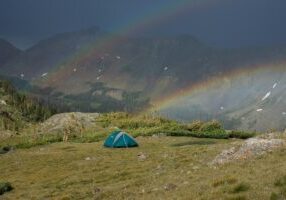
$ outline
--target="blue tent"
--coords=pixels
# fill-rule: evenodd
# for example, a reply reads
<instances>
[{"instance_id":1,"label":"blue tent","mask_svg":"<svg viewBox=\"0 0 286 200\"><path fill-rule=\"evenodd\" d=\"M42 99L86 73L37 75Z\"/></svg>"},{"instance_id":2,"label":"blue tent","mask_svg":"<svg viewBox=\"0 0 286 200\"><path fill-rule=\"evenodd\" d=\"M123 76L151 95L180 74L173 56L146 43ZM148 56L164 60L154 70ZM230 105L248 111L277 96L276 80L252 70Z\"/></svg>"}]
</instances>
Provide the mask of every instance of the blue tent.
<instances>
[{"instance_id":1,"label":"blue tent","mask_svg":"<svg viewBox=\"0 0 286 200\"><path fill-rule=\"evenodd\" d=\"M114 148L122 148L137 147L138 145L138 144L134 138L128 134L124 132L120 131L115 131L111 133L105 141L104 145L105 147Z\"/></svg>"}]
</instances>

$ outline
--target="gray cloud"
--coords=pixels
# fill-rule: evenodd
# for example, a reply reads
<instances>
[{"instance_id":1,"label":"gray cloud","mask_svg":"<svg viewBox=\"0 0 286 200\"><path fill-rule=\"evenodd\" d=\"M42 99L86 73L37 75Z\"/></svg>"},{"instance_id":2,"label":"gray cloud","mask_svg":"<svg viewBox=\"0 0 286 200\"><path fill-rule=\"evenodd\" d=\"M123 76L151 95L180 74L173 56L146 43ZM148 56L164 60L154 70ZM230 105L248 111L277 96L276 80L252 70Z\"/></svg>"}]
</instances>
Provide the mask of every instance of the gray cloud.
<instances>
[{"instance_id":1,"label":"gray cloud","mask_svg":"<svg viewBox=\"0 0 286 200\"><path fill-rule=\"evenodd\" d=\"M160 14L160 10L172 3L181 1L188 2L188 0L91 0L0 0L0 36L11 40L19 46L26 47L41 39L57 33L62 32L77 30L93 26L98 26L105 30L116 31L121 29L136 19L142 16L149 16L149 12L158 12L158 17ZM229 47L251 45L262 45L286 43L286 26L284 26L284 19L286 19L286 0L281 0L208 0L212 4L206 6L190 8L179 14L162 21L155 26L151 26L145 29L140 29L140 35L163 35L186 34L192 34L198 37L207 43L218 46Z\"/></svg>"}]
</instances>

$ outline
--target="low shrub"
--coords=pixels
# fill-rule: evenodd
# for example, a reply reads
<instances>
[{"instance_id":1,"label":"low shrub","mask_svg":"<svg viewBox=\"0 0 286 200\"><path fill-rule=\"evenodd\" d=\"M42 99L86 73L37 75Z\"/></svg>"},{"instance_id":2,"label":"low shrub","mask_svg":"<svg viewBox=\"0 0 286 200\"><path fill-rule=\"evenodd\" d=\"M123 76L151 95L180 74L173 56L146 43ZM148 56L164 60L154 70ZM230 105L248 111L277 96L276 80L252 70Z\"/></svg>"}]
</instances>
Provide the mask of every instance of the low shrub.
<instances>
[{"instance_id":1,"label":"low shrub","mask_svg":"<svg viewBox=\"0 0 286 200\"><path fill-rule=\"evenodd\" d=\"M270 198L270 200L278 200L283 198L279 195L279 194L272 192Z\"/></svg>"},{"instance_id":2,"label":"low shrub","mask_svg":"<svg viewBox=\"0 0 286 200\"><path fill-rule=\"evenodd\" d=\"M280 188L280 191L278 193L272 192L270 198L270 200L282 200L286 199L286 188Z\"/></svg>"},{"instance_id":3,"label":"low shrub","mask_svg":"<svg viewBox=\"0 0 286 200\"><path fill-rule=\"evenodd\" d=\"M198 120L196 120L194 121L189 124L187 124L187 129L192 132L195 132L200 130L204 123L205 122Z\"/></svg>"},{"instance_id":4,"label":"low shrub","mask_svg":"<svg viewBox=\"0 0 286 200\"><path fill-rule=\"evenodd\" d=\"M228 139L229 137L229 136L226 131L222 129L217 129L219 130L208 131L204 131L192 132L191 131L190 136L195 137L202 138L206 138L223 139Z\"/></svg>"},{"instance_id":5,"label":"low shrub","mask_svg":"<svg viewBox=\"0 0 286 200\"><path fill-rule=\"evenodd\" d=\"M9 151L13 149L13 147L9 146L3 146L5 147L0 147L0 154L4 154L9 152Z\"/></svg>"},{"instance_id":6,"label":"low shrub","mask_svg":"<svg viewBox=\"0 0 286 200\"><path fill-rule=\"evenodd\" d=\"M285 175L281 177L280 177L274 182L274 186L277 187L278 187L279 191L278 193L272 192L271 197L270 195L270 200L275 200L286 199L286 175Z\"/></svg>"},{"instance_id":7,"label":"low shrub","mask_svg":"<svg viewBox=\"0 0 286 200\"><path fill-rule=\"evenodd\" d=\"M234 131L228 132L224 130L222 125L219 121L214 120L207 122L200 121L196 120L188 124L185 124L172 120L158 116L150 115L144 115L134 116L124 113L108 113L110 114L105 114L98 118L98 122L106 128L107 128L107 124L111 126L115 126L133 135L134 137L139 136L149 136L162 133L168 136L188 136L202 138L212 138L219 139L238 138L245 139L253 136L255 134L239 131Z\"/></svg>"},{"instance_id":8,"label":"low shrub","mask_svg":"<svg viewBox=\"0 0 286 200\"><path fill-rule=\"evenodd\" d=\"M213 121L206 122L202 124L199 130L200 131L210 132L219 130L223 130L222 124L219 122L215 120L211 120Z\"/></svg>"},{"instance_id":9,"label":"low shrub","mask_svg":"<svg viewBox=\"0 0 286 200\"><path fill-rule=\"evenodd\" d=\"M0 182L0 195L1 195L12 190L13 190L13 189L12 185L8 182Z\"/></svg>"},{"instance_id":10,"label":"low shrub","mask_svg":"<svg viewBox=\"0 0 286 200\"><path fill-rule=\"evenodd\" d=\"M254 132L248 132L242 131L232 130L234 131L230 131L229 136L231 138L247 139L255 136L257 134Z\"/></svg>"}]
</instances>

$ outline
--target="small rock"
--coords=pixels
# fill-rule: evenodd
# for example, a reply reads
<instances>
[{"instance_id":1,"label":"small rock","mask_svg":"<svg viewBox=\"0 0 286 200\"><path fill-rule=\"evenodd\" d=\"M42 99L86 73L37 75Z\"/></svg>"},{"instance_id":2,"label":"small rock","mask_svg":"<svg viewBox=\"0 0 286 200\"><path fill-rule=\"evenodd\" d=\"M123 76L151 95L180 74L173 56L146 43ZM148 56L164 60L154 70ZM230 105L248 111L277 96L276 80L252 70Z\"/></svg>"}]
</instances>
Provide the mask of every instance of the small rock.
<instances>
[{"instance_id":1,"label":"small rock","mask_svg":"<svg viewBox=\"0 0 286 200\"><path fill-rule=\"evenodd\" d=\"M164 188L167 192L168 191L175 190L177 187L178 186L172 183L169 183L165 185Z\"/></svg>"},{"instance_id":2,"label":"small rock","mask_svg":"<svg viewBox=\"0 0 286 200\"><path fill-rule=\"evenodd\" d=\"M168 154L162 154L164 155L161 157L166 158L168 157Z\"/></svg>"},{"instance_id":3,"label":"small rock","mask_svg":"<svg viewBox=\"0 0 286 200\"><path fill-rule=\"evenodd\" d=\"M140 152L137 156L139 161L143 161L146 160L147 157L146 156L144 153Z\"/></svg>"},{"instance_id":4,"label":"small rock","mask_svg":"<svg viewBox=\"0 0 286 200\"><path fill-rule=\"evenodd\" d=\"M94 187L92 192L94 197L94 199L102 199L100 197L101 193L101 189L97 187Z\"/></svg>"},{"instance_id":5,"label":"small rock","mask_svg":"<svg viewBox=\"0 0 286 200\"><path fill-rule=\"evenodd\" d=\"M153 134L152 137L153 138L165 137L168 136L164 133L159 133L157 134Z\"/></svg>"},{"instance_id":6,"label":"small rock","mask_svg":"<svg viewBox=\"0 0 286 200\"><path fill-rule=\"evenodd\" d=\"M100 188L96 187L95 187L93 191L94 193L98 193L101 192Z\"/></svg>"},{"instance_id":7,"label":"small rock","mask_svg":"<svg viewBox=\"0 0 286 200\"><path fill-rule=\"evenodd\" d=\"M184 181L183 183L184 185L188 185L190 183L188 181Z\"/></svg>"},{"instance_id":8,"label":"small rock","mask_svg":"<svg viewBox=\"0 0 286 200\"><path fill-rule=\"evenodd\" d=\"M282 134L279 132L271 132L269 133L263 134L258 136L257 138L266 139L277 139L284 134L282 132Z\"/></svg>"},{"instance_id":9,"label":"small rock","mask_svg":"<svg viewBox=\"0 0 286 200\"><path fill-rule=\"evenodd\" d=\"M3 105L7 105L7 104L5 100L0 100L0 104Z\"/></svg>"}]
</instances>

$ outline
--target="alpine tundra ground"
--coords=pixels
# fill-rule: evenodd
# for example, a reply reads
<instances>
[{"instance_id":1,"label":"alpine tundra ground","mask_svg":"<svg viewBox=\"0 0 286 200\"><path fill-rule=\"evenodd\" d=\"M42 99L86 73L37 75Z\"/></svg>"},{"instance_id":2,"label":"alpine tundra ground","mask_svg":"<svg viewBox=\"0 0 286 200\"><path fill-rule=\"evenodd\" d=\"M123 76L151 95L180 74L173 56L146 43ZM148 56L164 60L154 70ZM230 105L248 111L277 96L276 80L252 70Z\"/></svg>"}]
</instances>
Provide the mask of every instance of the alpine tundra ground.
<instances>
[{"instance_id":1,"label":"alpine tundra ground","mask_svg":"<svg viewBox=\"0 0 286 200\"><path fill-rule=\"evenodd\" d=\"M110 149L102 147L103 141L91 143L83 143L61 142L24 149L16 149L0 156L0 163L1 180L10 182L14 189L4 194L0 198L9 200L20 199L138 199L241 199L285 199L286 189L286 149L282 148L259 157L242 161L238 161L215 167L207 165L223 150L232 147L234 143L242 143L244 140L234 139L225 140L184 137L178 137L155 136L151 137L136 137L140 145L139 148L118 149Z\"/></svg>"}]
</instances>

